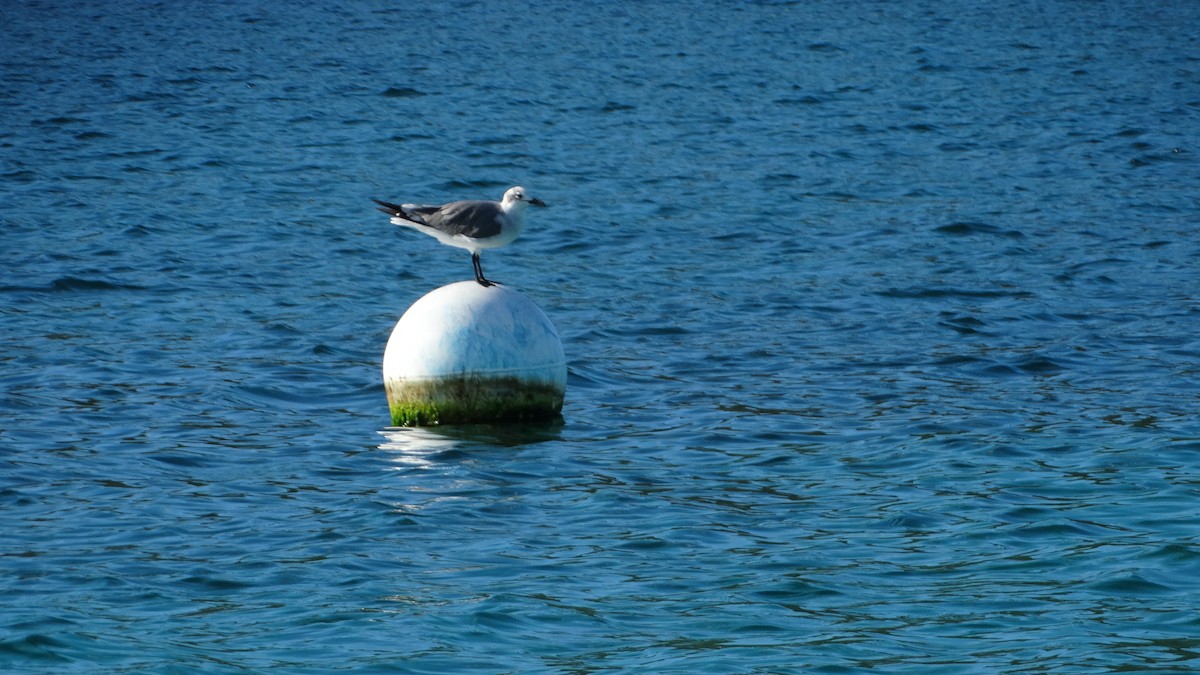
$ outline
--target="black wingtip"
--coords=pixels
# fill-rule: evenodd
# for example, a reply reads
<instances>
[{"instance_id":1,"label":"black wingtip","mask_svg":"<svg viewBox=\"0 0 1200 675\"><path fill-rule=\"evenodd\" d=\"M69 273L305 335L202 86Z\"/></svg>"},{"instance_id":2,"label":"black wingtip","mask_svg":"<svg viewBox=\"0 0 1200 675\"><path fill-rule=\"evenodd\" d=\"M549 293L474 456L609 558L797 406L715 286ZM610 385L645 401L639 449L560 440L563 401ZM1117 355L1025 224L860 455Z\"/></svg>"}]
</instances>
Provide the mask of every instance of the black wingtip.
<instances>
[{"instance_id":1,"label":"black wingtip","mask_svg":"<svg viewBox=\"0 0 1200 675\"><path fill-rule=\"evenodd\" d=\"M379 211L386 213L394 217L401 216L403 212L400 206L396 204L372 198L372 201L380 206Z\"/></svg>"}]
</instances>

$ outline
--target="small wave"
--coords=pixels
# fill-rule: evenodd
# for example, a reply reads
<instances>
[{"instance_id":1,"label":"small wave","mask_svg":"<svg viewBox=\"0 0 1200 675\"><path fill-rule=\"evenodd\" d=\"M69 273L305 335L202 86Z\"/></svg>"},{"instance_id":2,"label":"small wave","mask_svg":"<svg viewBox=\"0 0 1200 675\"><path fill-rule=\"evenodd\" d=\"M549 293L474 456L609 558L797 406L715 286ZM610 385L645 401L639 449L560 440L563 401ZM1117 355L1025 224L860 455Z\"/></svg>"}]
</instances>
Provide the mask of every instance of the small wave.
<instances>
[{"instance_id":1,"label":"small wave","mask_svg":"<svg viewBox=\"0 0 1200 675\"><path fill-rule=\"evenodd\" d=\"M965 315L946 319L937 324L963 334L977 334L986 323L972 316Z\"/></svg>"},{"instance_id":2,"label":"small wave","mask_svg":"<svg viewBox=\"0 0 1200 675\"><path fill-rule=\"evenodd\" d=\"M67 276L57 279L50 284L49 290L58 291L81 291L134 290L145 290L144 286L129 284L121 284L110 282L100 279L92 279Z\"/></svg>"},{"instance_id":3,"label":"small wave","mask_svg":"<svg viewBox=\"0 0 1200 675\"><path fill-rule=\"evenodd\" d=\"M427 93L408 87L390 87L379 94L388 98L410 98L427 96Z\"/></svg>"},{"instance_id":4,"label":"small wave","mask_svg":"<svg viewBox=\"0 0 1200 675\"><path fill-rule=\"evenodd\" d=\"M1176 589L1151 581L1137 574L1133 574L1124 577L1105 581L1093 584L1090 588L1094 591L1109 595L1124 596L1137 596L1156 595L1177 592Z\"/></svg>"},{"instance_id":5,"label":"small wave","mask_svg":"<svg viewBox=\"0 0 1200 675\"><path fill-rule=\"evenodd\" d=\"M1037 355L1032 355L1013 365L1021 371L1030 374L1048 374L1060 371L1065 370L1066 366L1046 357Z\"/></svg>"},{"instance_id":6,"label":"small wave","mask_svg":"<svg viewBox=\"0 0 1200 675\"><path fill-rule=\"evenodd\" d=\"M78 140L92 140L108 138L112 137L112 134L101 131L87 131L78 134L74 137Z\"/></svg>"},{"instance_id":7,"label":"small wave","mask_svg":"<svg viewBox=\"0 0 1200 675\"><path fill-rule=\"evenodd\" d=\"M963 221L937 227L933 231L942 234L957 236L964 236L980 234L1013 238L1023 238L1025 234L1017 230L1008 230L985 223Z\"/></svg>"},{"instance_id":8,"label":"small wave","mask_svg":"<svg viewBox=\"0 0 1200 675\"><path fill-rule=\"evenodd\" d=\"M242 581L234 579L203 574L199 574L183 579L183 583L198 586L215 591L234 591L253 587L252 583Z\"/></svg>"},{"instance_id":9,"label":"small wave","mask_svg":"<svg viewBox=\"0 0 1200 675\"><path fill-rule=\"evenodd\" d=\"M36 172L29 170L20 170L13 172L0 175L0 180L15 182L29 183L37 181L40 177Z\"/></svg>"},{"instance_id":10,"label":"small wave","mask_svg":"<svg viewBox=\"0 0 1200 675\"><path fill-rule=\"evenodd\" d=\"M474 139L468 141L468 144L474 146L502 146L521 142L522 137L518 136L509 135L507 136L486 136Z\"/></svg>"},{"instance_id":11,"label":"small wave","mask_svg":"<svg viewBox=\"0 0 1200 675\"><path fill-rule=\"evenodd\" d=\"M631 111L636 110L636 106L612 101L608 101L600 110L601 113L610 113Z\"/></svg>"},{"instance_id":12,"label":"small wave","mask_svg":"<svg viewBox=\"0 0 1200 675\"><path fill-rule=\"evenodd\" d=\"M436 186L438 190L455 191L469 189L489 189L504 188L511 187L506 183L488 180L451 180Z\"/></svg>"},{"instance_id":13,"label":"small wave","mask_svg":"<svg viewBox=\"0 0 1200 675\"><path fill-rule=\"evenodd\" d=\"M82 118L61 116L42 120L35 120L33 123L34 126L41 126L45 125L50 126L63 126L73 124L87 123L89 120Z\"/></svg>"},{"instance_id":14,"label":"small wave","mask_svg":"<svg viewBox=\"0 0 1200 675\"><path fill-rule=\"evenodd\" d=\"M1151 552L1144 554L1145 557L1158 558L1184 563L1195 563L1200 561L1200 550L1186 544L1178 543L1172 543L1161 547Z\"/></svg>"},{"instance_id":15,"label":"small wave","mask_svg":"<svg viewBox=\"0 0 1200 675\"><path fill-rule=\"evenodd\" d=\"M98 279L81 278L68 276L57 279L46 286L0 286L0 292L64 292L87 291L136 290L146 290L146 287L132 284L120 284Z\"/></svg>"},{"instance_id":16,"label":"small wave","mask_svg":"<svg viewBox=\"0 0 1200 675\"><path fill-rule=\"evenodd\" d=\"M67 657L57 653L68 648L69 644L50 636L36 633L20 638L0 641L0 654L14 655L24 658L48 661L68 661Z\"/></svg>"},{"instance_id":17,"label":"small wave","mask_svg":"<svg viewBox=\"0 0 1200 675\"><path fill-rule=\"evenodd\" d=\"M410 134L396 134L389 137L388 140L395 142L406 142L412 140L429 140L435 137L427 134L412 133Z\"/></svg>"},{"instance_id":18,"label":"small wave","mask_svg":"<svg viewBox=\"0 0 1200 675\"><path fill-rule=\"evenodd\" d=\"M973 299L1002 298L1028 298L1036 296L1033 292L1021 290L983 290L939 288L917 288L903 289L894 288L875 293L882 297L902 299L968 298Z\"/></svg>"},{"instance_id":19,"label":"small wave","mask_svg":"<svg viewBox=\"0 0 1200 675\"><path fill-rule=\"evenodd\" d=\"M1129 165L1134 168L1138 168L1166 162L1173 162L1190 159L1187 152L1180 148L1173 148L1166 151L1157 153L1147 154L1134 158L1129 161Z\"/></svg>"},{"instance_id":20,"label":"small wave","mask_svg":"<svg viewBox=\"0 0 1200 675\"><path fill-rule=\"evenodd\" d=\"M796 98L780 98L773 101L776 105L793 106L811 106L826 103L826 100L813 95L807 95Z\"/></svg>"}]
</instances>

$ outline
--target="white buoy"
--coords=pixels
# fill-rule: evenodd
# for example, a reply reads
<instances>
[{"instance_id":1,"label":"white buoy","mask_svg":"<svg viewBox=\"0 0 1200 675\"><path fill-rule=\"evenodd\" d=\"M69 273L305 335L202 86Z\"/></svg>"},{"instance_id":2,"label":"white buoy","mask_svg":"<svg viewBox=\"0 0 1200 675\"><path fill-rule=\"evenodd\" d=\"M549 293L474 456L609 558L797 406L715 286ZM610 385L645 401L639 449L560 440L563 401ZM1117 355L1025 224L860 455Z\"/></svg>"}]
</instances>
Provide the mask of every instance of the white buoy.
<instances>
[{"instance_id":1,"label":"white buoy","mask_svg":"<svg viewBox=\"0 0 1200 675\"><path fill-rule=\"evenodd\" d=\"M529 298L505 285L482 286L474 281L462 281L438 288L419 299L401 316L389 338L383 360L383 375L393 426L546 420L560 415L566 389L567 369L561 341L551 321Z\"/></svg>"}]
</instances>

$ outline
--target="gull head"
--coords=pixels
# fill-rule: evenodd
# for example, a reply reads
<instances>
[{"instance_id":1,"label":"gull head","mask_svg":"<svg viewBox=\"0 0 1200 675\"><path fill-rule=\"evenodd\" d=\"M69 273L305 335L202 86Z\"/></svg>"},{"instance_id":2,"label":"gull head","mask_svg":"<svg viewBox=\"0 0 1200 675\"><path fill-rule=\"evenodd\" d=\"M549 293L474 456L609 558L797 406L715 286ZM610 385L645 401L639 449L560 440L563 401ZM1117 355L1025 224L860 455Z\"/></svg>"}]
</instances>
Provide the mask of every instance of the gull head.
<instances>
[{"instance_id":1,"label":"gull head","mask_svg":"<svg viewBox=\"0 0 1200 675\"><path fill-rule=\"evenodd\" d=\"M517 186L511 188L505 192L501 202L502 207L506 210L510 210L516 208L523 210L527 205L532 205L540 207L546 207L545 203L539 199L529 197L523 187Z\"/></svg>"}]
</instances>

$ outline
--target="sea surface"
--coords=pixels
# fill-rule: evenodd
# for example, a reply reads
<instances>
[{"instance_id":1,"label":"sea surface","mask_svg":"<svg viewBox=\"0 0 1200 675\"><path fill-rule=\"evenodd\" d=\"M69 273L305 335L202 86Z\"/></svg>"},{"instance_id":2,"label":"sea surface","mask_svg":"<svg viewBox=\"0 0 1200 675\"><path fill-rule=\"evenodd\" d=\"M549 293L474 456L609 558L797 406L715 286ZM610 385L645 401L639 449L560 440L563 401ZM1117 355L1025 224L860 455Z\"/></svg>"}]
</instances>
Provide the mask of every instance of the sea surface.
<instances>
[{"instance_id":1,"label":"sea surface","mask_svg":"<svg viewBox=\"0 0 1200 675\"><path fill-rule=\"evenodd\" d=\"M1191 0L606 2L8 0L0 4L0 671L7 673L1196 673L1200 663L1200 4ZM380 370L384 345L397 318L425 292L472 276L468 254L388 223L369 200L435 202L499 196L517 183L547 202L511 248L484 253L485 272L536 301L560 332L571 372L560 424L391 429Z\"/></svg>"}]
</instances>

